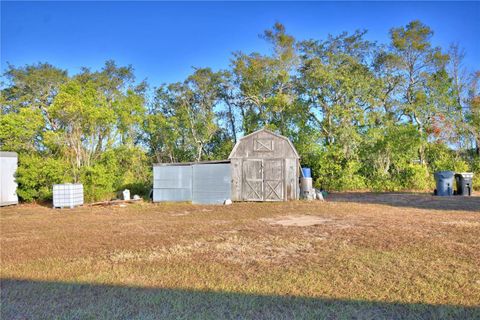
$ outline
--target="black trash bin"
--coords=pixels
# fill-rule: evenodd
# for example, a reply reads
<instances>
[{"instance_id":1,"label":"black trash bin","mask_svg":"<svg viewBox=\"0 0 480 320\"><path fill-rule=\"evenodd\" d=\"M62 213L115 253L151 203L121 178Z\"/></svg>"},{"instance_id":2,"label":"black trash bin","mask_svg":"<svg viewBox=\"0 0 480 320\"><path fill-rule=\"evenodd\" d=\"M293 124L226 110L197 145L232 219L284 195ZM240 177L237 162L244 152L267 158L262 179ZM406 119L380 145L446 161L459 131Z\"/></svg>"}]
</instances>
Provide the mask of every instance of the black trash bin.
<instances>
[{"instance_id":1,"label":"black trash bin","mask_svg":"<svg viewBox=\"0 0 480 320\"><path fill-rule=\"evenodd\" d=\"M456 191L457 195L466 196L471 196L473 190L472 186L473 182L473 173L458 173L454 175L456 176L455 177L457 189Z\"/></svg>"},{"instance_id":2,"label":"black trash bin","mask_svg":"<svg viewBox=\"0 0 480 320\"><path fill-rule=\"evenodd\" d=\"M440 196L449 196L453 195L454 181L454 174L456 174L452 171L439 171L434 174L434 175L436 182L436 186L435 195Z\"/></svg>"}]
</instances>

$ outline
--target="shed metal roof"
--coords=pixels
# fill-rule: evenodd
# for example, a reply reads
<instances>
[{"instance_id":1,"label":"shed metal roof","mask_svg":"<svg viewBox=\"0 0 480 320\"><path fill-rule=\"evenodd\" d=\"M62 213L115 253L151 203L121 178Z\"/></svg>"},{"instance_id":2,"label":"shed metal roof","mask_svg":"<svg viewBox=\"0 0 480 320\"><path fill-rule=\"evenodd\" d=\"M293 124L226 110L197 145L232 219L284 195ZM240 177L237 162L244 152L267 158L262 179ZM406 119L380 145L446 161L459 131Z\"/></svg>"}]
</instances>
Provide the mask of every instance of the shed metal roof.
<instances>
[{"instance_id":1,"label":"shed metal roof","mask_svg":"<svg viewBox=\"0 0 480 320\"><path fill-rule=\"evenodd\" d=\"M211 160L209 161L204 161L192 162L188 162L168 163L156 163L152 165L154 166L184 166L199 165L206 164L225 163L229 163L232 161L228 160Z\"/></svg>"},{"instance_id":2,"label":"shed metal roof","mask_svg":"<svg viewBox=\"0 0 480 320\"><path fill-rule=\"evenodd\" d=\"M18 154L15 152L0 151L0 157L18 157Z\"/></svg>"}]
</instances>

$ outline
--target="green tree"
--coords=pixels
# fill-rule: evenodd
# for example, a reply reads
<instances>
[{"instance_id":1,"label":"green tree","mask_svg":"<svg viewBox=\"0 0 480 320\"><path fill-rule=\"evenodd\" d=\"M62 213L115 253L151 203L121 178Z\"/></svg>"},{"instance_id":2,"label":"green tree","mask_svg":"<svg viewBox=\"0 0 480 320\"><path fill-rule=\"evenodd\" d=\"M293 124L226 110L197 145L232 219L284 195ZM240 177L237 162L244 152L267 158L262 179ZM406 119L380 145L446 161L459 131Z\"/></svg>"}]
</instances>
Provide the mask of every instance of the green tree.
<instances>
[{"instance_id":1,"label":"green tree","mask_svg":"<svg viewBox=\"0 0 480 320\"><path fill-rule=\"evenodd\" d=\"M417 20L411 22L404 27L393 28L390 32L391 40L391 48L395 63L396 70L403 78L400 96L400 118L406 117L411 124L415 125L423 142L419 149L419 156L421 164L425 163L425 147L429 133L435 133L435 131L426 131L432 128L438 106L435 101L429 100L429 94L432 90L432 81L435 82L435 77L441 77L449 58L448 55L442 53L441 48L431 46L431 39L433 32L429 27Z\"/></svg>"},{"instance_id":2,"label":"green tree","mask_svg":"<svg viewBox=\"0 0 480 320\"><path fill-rule=\"evenodd\" d=\"M58 130L51 132L48 136L48 141L52 148L56 148L59 152L67 158L70 162L74 179L78 181L80 174L80 170L82 166L91 166L96 159L100 156L104 145L108 143L108 134L99 134L99 132L105 133L110 131L115 120L115 116L114 111L107 106L106 99L97 89L91 81L83 84L77 80L72 80L62 86L52 105L48 110L55 118L58 124Z\"/></svg>"},{"instance_id":3,"label":"green tree","mask_svg":"<svg viewBox=\"0 0 480 320\"><path fill-rule=\"evenodd\" d=\"M467 104L468 108L466 114L466 126L471 136L475 143L475 153L477 157L477 161L480 161L480 142L480 80L480 71L476 71L473 75L469 88L469 95Z\"/></svg>"},{"instance_id":4,"label":"green tree","mask_svg":"<svg viewBox=\"0 0 480 320\"><path fill-rule=\"evenodd\" d=\"M13 111L3 115L0 115L0 149L19 152L31 153L36 151L42 143L41 138L45 123L42 115L40 109L21 108L17 111Z\"/></svg>"},{"instance_id":5,"label":"green tree","mask_svg":"<svg viewBox=\"0 0 480 320\"><path fill-rule=\"evenodd\" d=\"M100 70L83 69L73 76L45 62L21 67L8 66L3 78L0 99L0 149L16 151L21 155L18 173L19 193L23 200L48 199L52 183L80 181L84 184L86 198L90 201L112 197L116 191L129 187L134 193L147 194L151 185L151 162L176 162L226 158L239 136L266 127L289 137L299 151L303 164L312 167L317 186L337 190L369 189L379 190L432 189L432 172L438 170L471 170L480 173L480 125L479 72L466 69L463 64L464 51L457 45L450 46L447 56L442 49L432 45L433 30L419 21L413 21L404 26L390 29L390 44L379 44L366 40L366 31L346 32L323 39L295 40L279 22L260 36L270 44L271 53L234 53L229 69L216 71L209 68L197 68L183 81L162 85L151 91L146 81L136 82L133 66L120 66L109 60Z\"/></svg>"},{"instance_id":6,"label":"green tree","mask_svg":"<svg viewBox=\"0 0 480 320\"><path fill-rule=\"evenodd\" d=\"M359 149L362 143L364 133L371 124L370 116L375 114L378 104L379 82L372 71L368 63L369 57L375 45L363 39L365 31L358 31L353 34L344 33L338 36L331 36L325 41L308 40L301 43L302 61L298 83L299 93L309 107L309 124L318 131L320 140L324 147L323 154L318 161L334 162L337 167L330 167L325 163L320 164L319 170L321 178L319 183L325 186L329 183L341 183L344 187L349 189L366 187L359 172L360 168Z\"/></svg>"},{"instance_id":7,"label":"green tree","mask_svg":"<svg viewBox=\"0 0 480 320\"><path fill-rule=\"evenodd\" d=\"M242 122L242 131L247 134L263 127L267 127L276 130L285 135L289 135L290 126L297 115L301 115L301 110L296 109L296 97L294 90L293 76L298 64L298 59L295 48L295 39L286 33L285 27L277 22L272 29L264 32L263 38L273 46L273 54L269 56L256 53L247 54L240 52L235 53L232 63L233 80L237 90L237 107L240 111Z\"/></svg>"},{"instance_id":8,"label":"green tree","mask_svg":"<svg viewBox=\"0 0 480 320\"><path fill-rule=\"evenodd\" d=\"M200 161L205 153L205 149L219 129L217 121L216 109L222 100L223 72L214 72L208 68L204 69L198 69L183 82L162 86L156 90L155 102L147 121L148 138L151 144L157 144L153 148L157 154L157 158L161 158L160 154L168 154L169 160L191 160ZM158 135L159 131L163 131L164 135ZM172 131L171 136L167 131ZM179 159L179 153L183 155Z\"/></svg>"},{"instance_id":9,"label":"green tree","mask_svg":"<svg viewBox=\"0 0 480 320\"><path fill-rule=\"evenodd\" d=\"M9 85L2 90L2 99L1 114L5 114L13 112L18 112L22 108L38 109L42 114L45 121L45 125L47 129L55 130L56 126L55 119L49 114L48 109L62 84L66 82L68 77L66 71L57 68L47 63L40 63L32 65L28 65L24 67L16 67L9 65L4 77Z\"/></svg>"}]
</instances>

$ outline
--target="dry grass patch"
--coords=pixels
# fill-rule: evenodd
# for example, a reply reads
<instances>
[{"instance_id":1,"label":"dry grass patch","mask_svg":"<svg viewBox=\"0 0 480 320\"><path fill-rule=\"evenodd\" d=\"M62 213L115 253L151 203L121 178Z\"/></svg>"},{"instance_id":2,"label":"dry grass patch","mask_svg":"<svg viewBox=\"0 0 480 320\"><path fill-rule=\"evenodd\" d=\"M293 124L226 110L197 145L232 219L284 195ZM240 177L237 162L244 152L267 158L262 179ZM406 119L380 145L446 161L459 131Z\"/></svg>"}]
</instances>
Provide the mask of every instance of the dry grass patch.
<instances>
[{"instance_id":1,"label":"dry grass patch","mask_svg":"<svg viewBox=\"0 0 480 320\"><path fill-rule=\"evenodd\" d=\"M35 206L20 206L0 209L1 235L2 319L45 318L183 318L282 319L301 318L365 319L380 318L480 318L480 210L474 210L472 201L463 211L423 207L433 200L427 195L405 196L390 203L381 196L369 194L363 201L360 195L332 195L329 202L240 203L229 206L201 206L186 204L136 204L125 207L87 207L70 210L56 210Z\"/></svg>"}]
</instances>

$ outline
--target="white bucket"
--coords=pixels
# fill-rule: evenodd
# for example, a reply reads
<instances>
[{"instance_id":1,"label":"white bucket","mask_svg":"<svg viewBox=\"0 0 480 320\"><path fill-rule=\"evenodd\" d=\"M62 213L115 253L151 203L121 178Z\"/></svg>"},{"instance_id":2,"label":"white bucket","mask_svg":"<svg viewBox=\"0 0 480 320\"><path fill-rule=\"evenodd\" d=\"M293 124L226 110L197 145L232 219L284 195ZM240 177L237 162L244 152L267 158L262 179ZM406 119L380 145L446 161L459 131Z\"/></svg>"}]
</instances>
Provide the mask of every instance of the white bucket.
<instances>
[{"instance_id":1,"label":"white bucket","mask_svg":"<svg viewBox=\"0 0 480 320\"><path fill-rule=\"evenodd\" d=\"M302 177L300 180L300 184L301 198L309 200L314 200L315 198L315 190L312 185L313 185L313 183L312 178L308 178Z\"/></svg>"},{"instance_id":2,"label":"white bucket","mask_svg":"<svg viewBox=\"0 0 480 320\"><path fill-rule=\"evenodd\" d=\"M123 200L130 200L130 190L126 189L122 192L123 196Z\"/></svg>"}]
</instances>

